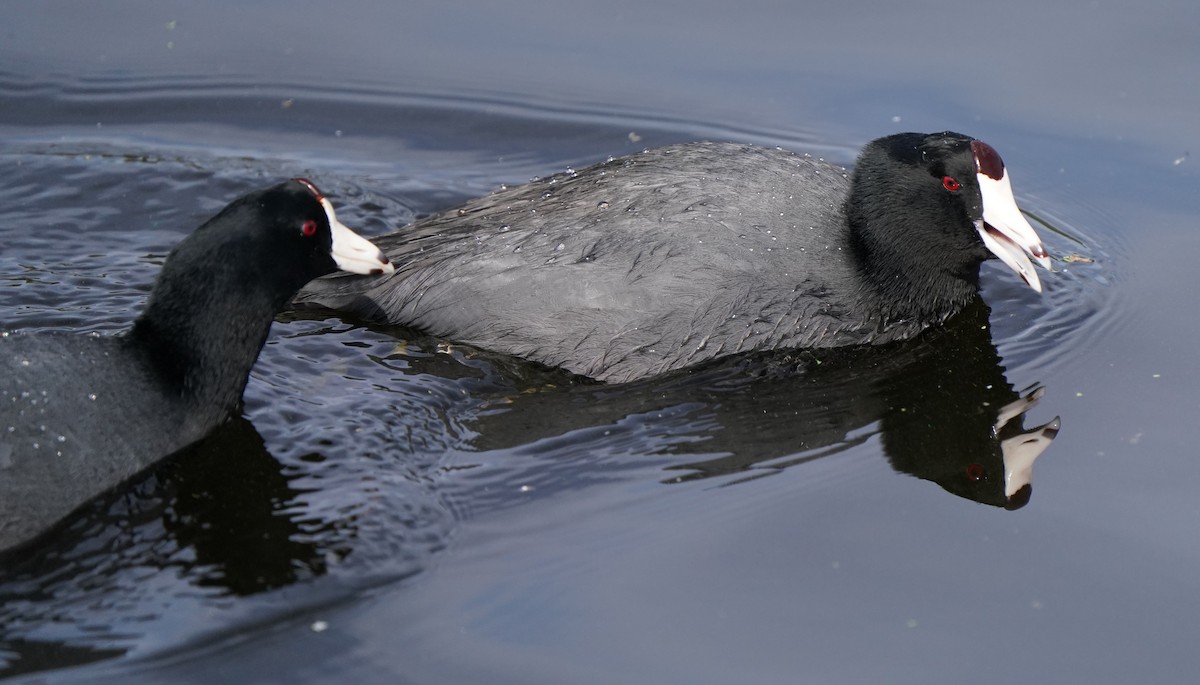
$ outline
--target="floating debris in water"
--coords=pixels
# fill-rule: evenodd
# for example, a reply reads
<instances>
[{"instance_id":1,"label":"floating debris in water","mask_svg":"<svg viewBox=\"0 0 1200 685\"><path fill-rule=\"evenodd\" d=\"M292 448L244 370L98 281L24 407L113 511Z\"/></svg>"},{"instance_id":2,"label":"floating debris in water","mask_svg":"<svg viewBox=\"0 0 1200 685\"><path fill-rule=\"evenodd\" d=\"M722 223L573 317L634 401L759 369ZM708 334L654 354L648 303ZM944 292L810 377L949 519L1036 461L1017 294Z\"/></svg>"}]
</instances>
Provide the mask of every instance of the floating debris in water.
<instances>
[{"instance_id":1,"label":"floating debris in water","mask_svg":"<svg viewBox=\"0 0 1200 685\"><path fill-rule=\"evenodd\" d=\"M1064 256L1061 260L1067 263L1090 264L1094 263L1094 258L1073 253Z\"/></svg>"}]
</instances>

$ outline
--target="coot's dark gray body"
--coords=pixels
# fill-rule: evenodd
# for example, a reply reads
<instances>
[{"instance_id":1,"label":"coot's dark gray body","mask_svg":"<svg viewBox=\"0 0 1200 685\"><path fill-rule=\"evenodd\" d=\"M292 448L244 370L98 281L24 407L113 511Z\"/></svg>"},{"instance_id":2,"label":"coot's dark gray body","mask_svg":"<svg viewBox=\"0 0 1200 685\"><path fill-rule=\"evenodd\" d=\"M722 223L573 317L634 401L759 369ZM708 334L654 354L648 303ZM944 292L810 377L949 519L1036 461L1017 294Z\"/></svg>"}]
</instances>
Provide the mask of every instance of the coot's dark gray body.
<instances>
[{"instance_id":1,"label":"coot's dark gray body","mask_svg":"<svg viewBox=\"0 0 1200 685\"><path fill-rule=\"evenodd\" d=\"M250 372L277 313L303 283L339 268L365 274L392 270L380 250L339 223L326 199L307 181L296 180L240 198L181 242L164 264L145 309L128 332L113 336L13 332L0 334L0 552L33 539L82 504L209 433L237 409Z\"/></svg>"},{"instance_id":2,"label":"coot's dark gray body","mask_svg":"<svg viewBox=\"0 0 1200 685\"><path fill-rule=\"evenodd\" d=\"M200 439L227 416L227 405L193 404L180 393L170 391L140 347L129 345L126 336L88 336L64 334L12 335L0 340L0 402L0 431L5 432L0 443L0 550L34 536L46 526L106 489L129 478L155 461ZM87 417L101 415L107 425L100 431Z\"/></svg>"},{"instance_id":3,"label":"coot's dark gray body","mask_svg":"<svg viewBox=\"0 0 1200 685\"><path fill-rule=\"evenodd\" d=\"M864 152L853 180L846 170L806 155L746 145L695 143L665 147L498 192L376 240L397 267L393 277L369 281L337 275L310 283L294 302L352 311L377 320L420 328L434 335L529 359L604 381L630 381L738 352L782 348L814 348L881 343L909 337L953 314L978 293L978 265L990 255L975 227L981 203L971 139L957 134L911 135L911 139L875 141L877 160ZM952 172L962 183L956 194L943 188L942 177ZM944 154L931 172L929 154ZM865 199L848 202L856 185Z\"/></svg>"}]
</instances>

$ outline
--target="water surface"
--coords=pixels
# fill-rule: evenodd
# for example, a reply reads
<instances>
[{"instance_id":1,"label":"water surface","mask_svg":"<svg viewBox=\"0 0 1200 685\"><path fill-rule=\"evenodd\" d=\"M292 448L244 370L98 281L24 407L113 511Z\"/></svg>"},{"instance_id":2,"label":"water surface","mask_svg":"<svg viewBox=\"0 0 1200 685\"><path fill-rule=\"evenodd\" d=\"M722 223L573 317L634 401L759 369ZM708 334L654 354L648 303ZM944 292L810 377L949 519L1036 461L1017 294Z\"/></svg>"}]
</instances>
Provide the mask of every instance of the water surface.
<instances>
[{"instance_id":1,"label":"water surface","mask_svg":"<svg viewBox=\"0 0 1200 685\"><path fill-rule=\"evenodd\" d=\"M400 329L373 327L320 312L281 315L247 389L244 417L120 491L90 504L42 546L0 562L0 677L20 682L539 682L1186 682L1200 670L1194 644L1200 561L1197 545L1194 320L1197 119L1195 6L1174 2L1136 10L1105 2L947 8L942 2L814 9L766 1L746 3L481 4L255 5L127 4L117 8L9 7L0 47L0 327L115 332L129 323L171 245L236 195L295 174L315 179L351 227L377 235L491 189L672 142L705 138L779 145L849 164L864 141L899 130L958 130L985 139L1005 155L1017 196L1056 260L1040 297L999 266L985 268L984 301L941 329L880 355L770 355L611 388ZM1032 499L1014 512L1003 508L1003 440L1060 416L1063 430L1035 463Z\"/></svg>"}]
</instances>

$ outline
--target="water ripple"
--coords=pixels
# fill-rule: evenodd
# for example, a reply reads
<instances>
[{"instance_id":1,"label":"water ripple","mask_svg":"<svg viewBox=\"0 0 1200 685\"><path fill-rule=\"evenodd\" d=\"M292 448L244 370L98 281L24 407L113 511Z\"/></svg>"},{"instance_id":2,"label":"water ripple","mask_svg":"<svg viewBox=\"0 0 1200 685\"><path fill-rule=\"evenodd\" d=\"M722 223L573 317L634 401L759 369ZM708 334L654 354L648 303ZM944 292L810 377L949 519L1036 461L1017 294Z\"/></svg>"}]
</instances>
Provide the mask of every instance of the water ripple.
<instances>
[{"instance_id":1,"label":"water ripple","mask_svg":"<svg viewBox=\"0 0 1200 685\"><path fill-rule=\"evenodd\" d=\"M201 639L346 598L376 583L398 582L420 572L450 540L460 519L601 483L626 482L612 498L642 497L699 473L745 479L873 441L891 396L859 373L828 379L817 391L796 380L756 382L742 368L608 389L400 329L373 329L339 318L281 315L245 393L245 417L126 491L96 502L68 526L58 543L0 574L0 641L10 646L55 645L59 658L76 648L81 661L180 648ZM244 191L295 174L310 175L335 201L343 221L369 235L387 232L497 184L588 162L601 150L627 151L635 127L664 131L648 145L696 137L744 139L822 151L848 163L854 151L785 131L753 131L605 108L529 105L496 96L381 93L362 83L321 90L306 82L260 89L251 81L205 76L170 80L82 79L60 75L36 82L0 72L0 125L15 133L0 151L6 182L0 188L0 300L3 327L113 332L127 326L170 247L202 220ZM1068 364L1072 350L1128 321L1129 307L1118 297L1124 251L1108 218L1082 213L1065 201L1018 194L1056 261L1041 298L1006 273L987 272L984 295L992 307L991 334L1011 375L1037 376L1046 367ZM398 118L433 127L449 145L420 144L393 129ZM95 128L89 109L100 102L127 125ZM135 124L150 101L161 120L150 137ZM48 129L12 125L49 109ZM339 138L331 134L353 112L361 130ZM213 145L210 119L223 125L220 149ZM939 375L935 366L915 378L924 383Z\"/></svg>"}]
</instances>

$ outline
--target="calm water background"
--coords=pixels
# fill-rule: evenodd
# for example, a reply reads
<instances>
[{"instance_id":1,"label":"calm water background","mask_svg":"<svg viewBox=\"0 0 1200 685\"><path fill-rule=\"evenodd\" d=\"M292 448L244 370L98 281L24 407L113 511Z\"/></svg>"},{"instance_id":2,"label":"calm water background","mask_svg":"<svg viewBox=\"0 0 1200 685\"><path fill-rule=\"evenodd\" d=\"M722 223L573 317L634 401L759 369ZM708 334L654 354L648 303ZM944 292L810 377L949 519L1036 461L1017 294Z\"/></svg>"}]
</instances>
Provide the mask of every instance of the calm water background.
<instances>
[{"instance_id":1,"label":"calm water background","mask_svg":"<svg viewBox=\"0 0 1200 685\"><path fill-rule=\"evenodd\" d=\"M1020 2L973 6L941 3L619 2L586 5L520 1L504 3L124 3L120 5L0 3L0 327L116 331L128 324L171 245L237 194L291 175L308 175L333 198L345 223L373 235L495 188L670 142L708 137L786 146L849 164L864 141L898 130L958 130L987 140L1005 156L1020 200L1057 256L1082 255L1093 263L1058 261L1040 298L999 268L985 269L987 312L887 357L816 375L761 373L779 360L607 389L398 329L373 328L320 313L282 315L247 389L245 417L121 492L89 505L50 541L0 566L0 675L18 682L701 683L754 682L1191 682L1200 672L1197 417L1195 277L1200 87L1200 7L1194 3ZM1046 388L1026 426L1062 417L1062 433L1036 464L1033 501L1014 513L949 493L913 462L954 457L1017 389Z\"/></svg>"}]
</instances>

